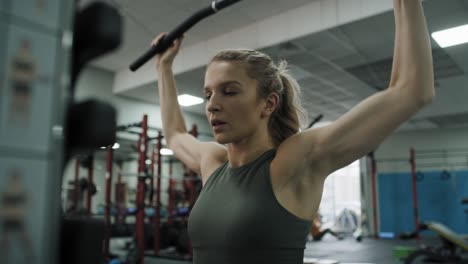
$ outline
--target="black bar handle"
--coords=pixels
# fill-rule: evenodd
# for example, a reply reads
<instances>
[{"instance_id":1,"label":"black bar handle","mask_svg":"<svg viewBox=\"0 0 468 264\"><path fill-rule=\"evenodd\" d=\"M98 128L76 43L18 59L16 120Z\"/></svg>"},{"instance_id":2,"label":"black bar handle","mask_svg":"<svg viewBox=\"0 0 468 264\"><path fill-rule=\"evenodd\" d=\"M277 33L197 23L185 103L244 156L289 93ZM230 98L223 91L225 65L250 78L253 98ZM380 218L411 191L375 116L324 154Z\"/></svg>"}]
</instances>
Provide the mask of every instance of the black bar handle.
<instances>
[{"instance_id":1,"label":"black bar handle","mask_svg":"<svg viewBox=\"0 0 468 264\"><path fill-rule=\"evenodd\" d=\"M147 51L132 63L129 67L131 71L135 71L138 69L155 55L159 53L164 52L167 48L171 46L175 39L180 37L198 22L203 19L217 12L222 9L235 3L241 0L218 0L212 2L210 6L200 10L194 14L177 26L174 30L170 32L155 45L153 46Z\"/></svg>"}]
</instances>

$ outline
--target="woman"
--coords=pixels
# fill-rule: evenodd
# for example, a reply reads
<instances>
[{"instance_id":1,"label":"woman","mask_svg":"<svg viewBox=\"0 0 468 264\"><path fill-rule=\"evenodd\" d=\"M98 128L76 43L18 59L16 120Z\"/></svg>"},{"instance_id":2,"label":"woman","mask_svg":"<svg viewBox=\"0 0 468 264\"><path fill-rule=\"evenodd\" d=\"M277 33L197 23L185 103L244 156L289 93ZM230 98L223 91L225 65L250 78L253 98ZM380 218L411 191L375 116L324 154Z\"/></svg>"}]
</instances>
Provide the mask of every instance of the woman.
<instances>
[{"instance_id":1,"label":"woman","mask_svg":"<svg viewBox=\"0 0 468 264\"><path fill-rule=\"evenodd\" d=\"M432 58L429 37L420 0L394 0L394 11L396 22L396 33L394 62L389 88L366 99L332 124L325 127L300 131L299 112L296 95L297 83L286 73L284 62L277 67L267 55L255 51L243 50L222 51L211 60L205 74L206 115L211 125L216 142L200 142L188 133L178 103L172 64L182 41L177 39L171 48L156 57L160 102L164 133L168 145L179 159L201 175L204 186L189 218L189 233L193 248L194 263L302 263L305 244L312 220L320 203L324 181L330 173L352 162L373 150L400 125L429 103L435 97ZM152 43L156 42L164 35L160 35Z\"/></svg>"}]
</instances>

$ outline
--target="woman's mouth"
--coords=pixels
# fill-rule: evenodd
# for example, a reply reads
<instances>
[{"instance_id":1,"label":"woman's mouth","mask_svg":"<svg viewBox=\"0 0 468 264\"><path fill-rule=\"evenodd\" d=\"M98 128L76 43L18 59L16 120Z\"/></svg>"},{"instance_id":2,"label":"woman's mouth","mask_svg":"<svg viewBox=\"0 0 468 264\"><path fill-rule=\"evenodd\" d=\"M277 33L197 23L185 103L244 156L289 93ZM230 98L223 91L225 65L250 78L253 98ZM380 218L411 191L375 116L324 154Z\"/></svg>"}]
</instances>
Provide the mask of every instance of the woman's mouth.
<instances>
[{"instance_id":1,"label":"woman's mouth","mask_svg":"<svg viewBox=\"0 0 468 264\"><path fill-rule=\"evenodd\" d=\"M214 132L220 132L226 125L226 123L222 121L216 120L214 120L211 122Z\"/></svg>"}]
</instances>

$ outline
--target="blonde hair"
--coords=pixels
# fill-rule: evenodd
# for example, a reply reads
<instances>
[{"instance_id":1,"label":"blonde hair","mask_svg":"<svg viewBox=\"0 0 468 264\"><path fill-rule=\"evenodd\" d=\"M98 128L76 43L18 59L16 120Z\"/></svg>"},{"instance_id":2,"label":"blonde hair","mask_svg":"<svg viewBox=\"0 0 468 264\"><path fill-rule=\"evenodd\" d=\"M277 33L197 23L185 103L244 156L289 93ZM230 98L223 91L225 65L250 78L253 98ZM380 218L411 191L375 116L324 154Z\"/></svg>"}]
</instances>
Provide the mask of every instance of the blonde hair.
<instances>
[{"instance_id":1,"label":"blonde hair","mask_svg":"<svg viewBox=\"0 0 468 264\"><path fill-rule=\"evenodd\" d=\"M276 66L270 56L257 51L242 49L236 50L225 50L220 52L212 58L211 62L218 61L238 62L245 67L248 76L258 81L257 91L260 98L266 98L272 93L278 94L280 99L279 104L270 118L268 126L275 145L277 146L289 137L299 132L304 126L307 121L307 116L305 110L301 105L299 97L300 93L300 87L296 80L289 74L286 61L282 60Z\"/></svg>"}]
</instances>

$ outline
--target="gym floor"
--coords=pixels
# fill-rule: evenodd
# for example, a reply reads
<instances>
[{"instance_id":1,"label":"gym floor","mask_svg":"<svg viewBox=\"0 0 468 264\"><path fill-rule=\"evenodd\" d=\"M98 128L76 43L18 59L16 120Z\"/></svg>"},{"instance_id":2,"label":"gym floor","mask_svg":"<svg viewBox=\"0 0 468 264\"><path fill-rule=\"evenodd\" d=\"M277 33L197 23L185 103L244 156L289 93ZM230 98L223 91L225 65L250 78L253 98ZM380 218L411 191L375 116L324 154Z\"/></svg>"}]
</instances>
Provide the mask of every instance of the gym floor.
<instances>
[{"instance_id":1,"label":"gym floor","mask_svg":"<svg viewBox=\"0 0 468 264\"><path fill-rule=\"evenodd\" d=\"M419 242L415 240L398 240L394 239L390 240L384 239L376 240L369 238L365 239L361 242L357 242L351 238L346 238L343 240L337 240L333 237L326 235L321 242L307 242L304 257L322 260L330 259L338 261L341 264L351 263L356 264L388 264L403 263L393 257L393 249L397 246L418 247L423 244L426 245L437 245L441 242L436 238L424 238ZM174 260L159 258L145 257L145 264L187 264L192 262ZM113 243L112 253L126 253L119 249L118 243Z\"/></svg>"},{"instance_id":2,"label":"gym floor","mask_svg":"<svg viewBox=\"0 0 468 264\"><path fill-rule=\"evenodd\" d=\"M396 246L411 246L418 247L418 242L414 241L390 240L376 240L369 238L365 239L361 242L357 242L351 238L347 238L338 242L334 237L328 237L319 242L308 242L306 246L304 257L308 258L327 259L331 259L339 261L339 263L364 263L387 264L402 263L393 257L393 248ZM431 240L425 240L423 244L429 244L433 245L437 241Z\"/></svg>"}]
</instances>

